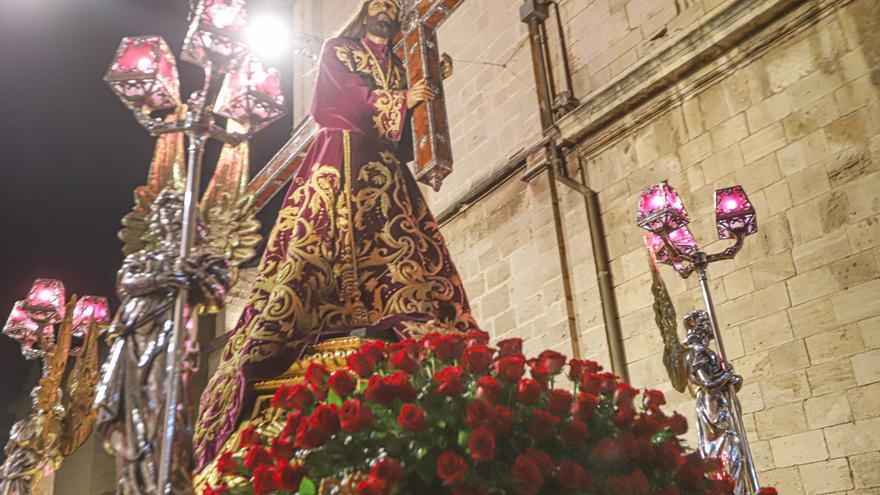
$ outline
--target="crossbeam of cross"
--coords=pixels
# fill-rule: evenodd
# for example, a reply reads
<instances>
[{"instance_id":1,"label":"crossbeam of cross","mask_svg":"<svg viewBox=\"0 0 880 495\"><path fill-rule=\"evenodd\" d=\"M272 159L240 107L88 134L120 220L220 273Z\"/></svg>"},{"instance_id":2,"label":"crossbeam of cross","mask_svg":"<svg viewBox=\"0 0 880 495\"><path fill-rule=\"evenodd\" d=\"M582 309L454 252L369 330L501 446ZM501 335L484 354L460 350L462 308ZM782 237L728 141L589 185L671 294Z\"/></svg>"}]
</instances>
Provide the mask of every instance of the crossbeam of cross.
<instances>
[{"instance_id":1,"label":"crossbeam of cross","mask_svg":"<svg viewBox=\"0 0 880 495\"><path fill-rule=\"evenodd\" d=\"M465 0L410 0L405 3L401 38L396 42L395 53L405 64L409 84L425 79L437 90L437 99L414 108L412 118L414 154L415 158L414 168L416 179L438 190L443 180L452 170L453 165L445 100L442 90L442 68L436 33L437 29ZM247 191L255 196L255 208L260 210L278 194L295 174L318 130L318 125L308 116L296 129L289 140L251 181Z\"/></svg>"}]
</instances>

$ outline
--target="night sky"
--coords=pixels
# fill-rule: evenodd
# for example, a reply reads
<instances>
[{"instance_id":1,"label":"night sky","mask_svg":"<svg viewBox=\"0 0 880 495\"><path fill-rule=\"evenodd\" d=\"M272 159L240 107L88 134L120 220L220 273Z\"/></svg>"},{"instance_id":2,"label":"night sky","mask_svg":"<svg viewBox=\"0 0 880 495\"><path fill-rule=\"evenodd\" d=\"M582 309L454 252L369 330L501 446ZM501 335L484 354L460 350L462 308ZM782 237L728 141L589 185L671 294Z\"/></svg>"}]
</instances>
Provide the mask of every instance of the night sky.
<instances>
[{"instance_id":1,"label":"night sky","mask_svg":"<svg viewBox=\"0 0 880 495\"><path fill-rule=\"evenodd\" d=\"M63 279L68 293L106 295L114 307L118 304L114 291L115 272L122 261L121 243L116 238L120 220L132 207L132 190L145 181L154 142L101 80L123 35L162 34L177 55L186 32L187 0L0 0L0 123L0 268L0 318L4 322L15 300L22 299L36 277ZM13 418L7 410L14 401L21 400L35 382L37 362L27 363L20 355L17 342L0 335L0 445L5 443ZM287 139L292 123L289 114L259 134L252 144L252 171L259 170ZM184 99L201 84L202 70L190 64L178 62ZM291 94L290 62L272 61L281 71L286 94ZM206 156L206 180L215 164L220 145L213 144ZM278 210L278 199L263 211L264 231ZM252 14L262 3L251 1ZM289 13L282 10L278 13L289 18Z\"/></svg>"}]
</instances>

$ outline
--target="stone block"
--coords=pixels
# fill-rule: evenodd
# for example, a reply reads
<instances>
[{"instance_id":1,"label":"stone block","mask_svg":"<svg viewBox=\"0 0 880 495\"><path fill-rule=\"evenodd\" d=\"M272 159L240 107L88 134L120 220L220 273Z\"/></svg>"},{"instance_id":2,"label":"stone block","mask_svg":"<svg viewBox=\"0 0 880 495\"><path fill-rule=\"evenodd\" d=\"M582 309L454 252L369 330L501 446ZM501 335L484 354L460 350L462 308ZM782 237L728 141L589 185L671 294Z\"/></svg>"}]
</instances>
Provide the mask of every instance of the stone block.
<instances>
[{"instance_id":1,"label":"stone block","mask_svg":"<svg viewBox=\"0 0 880 495\"><path fill-rule=\"evenodd\" d=\"M788 310L789 318L795 337L801 338L827 331L836 328L837 324L834 314L830 299L826 297L818 300L814 300L797 306L794 306Z\"/></svg>"},{"instance_id":2,"label":"stone block","mask_svg":"<svg viewBox=\"0 0 880 495\"><path fill-rule=\"evenodd\" d=\"M746 122L746 118L745 113L740 113L710 129L710 135L715 149L724 149L744 139L749 133L749 127Z\"/></svg>"},{"instance_id":3,"label":"stone block","mask_svg":"<svg viewBox=\"0 0 880 495\"><path fill-rule=\"evenodd\" d=\"M856 355L851 358L854 375L857 384L861 386L870 384L880 382L880 349L876 349Z\"/></svg>"},{"instance_id":4,"label":"stone block","mask_svg":"<svg viewBox=\"0 0 880 495\"><path fill-rule=\"evenodd\" d=\"M772 378L761 381L761 390L765 403L768 407L795 402L799 402L804 400L810 396L810 384L804 371L798 371L789 374L777 376Z\"/></svg>"},{"instance_id":5,"label":"stone block","mask_svg":"<svg viewBox=\"0 0 880 495\"><path fill-rule=\"evenodd\" d=\"M759 439L770 439L799 433L807 430L807 426L806 417L803 410L803 405L800 401L759 411L754 414Z\"/></svg>"},{"instance_id":6,"label":"stone block","mask_svg":"<svg viewBox=\"0 0 880 495\"><path fill-rule=\"evenodd\" d=\"M825 131L830 150L833 152L838 152L854 146L859 146L864 144L867 140L866 130L864 124L867 119L867 109L862 109L839 118L829 124L825 127Z\"/></svg>"},{"instance_id":7,"label":"stone block","mask_svg":"<svg viewBox=\"0 0 880 495\"><path fill-rule=\"evenodd\" d=\"M741 404L742 412L745 414L753 413L764 409L766 405L764 401L763 392L759 384L754 382L746 382L737 394Z\"/></svg>"},{"instance_id":8,"label":"stone block","mask_svg":"<svg viewBox=\"0 0 880 495\"><path fill-rule=\"evenodd\" d=\"M727 120L730 114L725 101L723 87L717 84L708 87L698 96L705 126L710 129Z\"/></svg>"},{"instance_id":9,"label":"stone block","mask_svg":"<svg viewBox=\"0 0 880 495\"><path fill-rule=\"evenodd\" d=\"M765 190L769 215L775 215L785 211L793 206L793 202L787 181L782 180L768 186Z\"/></svg>"},{"instance_id":10,"label":"stone block","mask_svg":"<svg viewBox=\"0 0 880 495\"><path fill-rule=\"evenodd\" d=\"M842 114L847 114L870 104L872 96L875 87L870 74L867 74L854 80L843 86L835 91L834 95Z\"/></svg>"},{"instance_id":11,"label":"stone block","mask_svg":"<svg viewBox=\"0 0 880 495\"><path fill-rule=\"evenodd\" d=\"M771 357L769 351L754 352L742 355L738 357L732 357L732 353L728 350L728 359L732 360L732 363L737 373L744 377L747 382L760 378L769 378L771 375ZM726 350L728 349L727 344L728 342L725 336L725 342ZM743 342L740 341L740 347Z\"/></svg>"},{"instance_id":12,"label":"stone block","mask_svg":"<svg viewBox=\"0 0 880 495\"><path fill-rule=\"evenodd\" d=\"M871 252L865 251L834 262L829 267L834 277L837 281L841 288L846 289L880 278L880 271L877 260Z\"/></svg>"},{"instance_id":13,"label":"stone block","mask_svg":"<svg viewBox=\"0 0 880 495\"><path fill-rule=\"evenodd\" d=\"M769 353L771 364L772 375L779 375L793 371L804 369L809 367L811 363L811 357L808 353L803 339L797 339L792 341L770 349Z\"/></svg>"},{"instance_id":14,"label":"stone block","mask_svg":"<svg viewBox=\"0 0 880 495\"><path fill-rule=\"evenodd\" d=\"M741 269L727 275L723 278L725 293L728 298L735 298L751 292L755 289L750 269Z\"/></svg>"},{"instance_id":15,"label":"stone block","mask_svg":"<svg viewBox=\"0 0 880 495\"><path fill-rule=\"evenodd\" d=\"M844 391L856 386L856 383L851 362L845 359L840 359L813 366L807 370L807 375L809 379L809 384L813 397Z\"/></svg>"},{"instance_id":16,"label":"stone block","mask_svg":"<svg viewBox=\"0 0 880 495\"><path fill-rule=\"evenodd\" d=\"M754 162L735 172L734 176L735 182L743 186L746 191L758 191L778 181L782 178L779 168L776 154L770 153ZM756 210L761 211L765 210L759 209L756 204Z\"/></svg>"},{"instance_id":17,"label":"stone block","mask_svg":"<svg viewBox=\"0 0 880 495\"><path fill-rule=\"evenodd\" d=\"M765 255L773 255L792 248L793 242L793 232L789 222L789 218L785 215L775 215L773 217L762 219L761 227L756 235L752 235L747 245L754 244L756 249L758 249ZM794 209L788 211L790 214Z\"/></svg>"},{"instance_id":18,"label":"stone block","mask_svg":"<svg viewBox=\"0 0 880 495\"><path fill-rule=\"evenodd\" d=\"M789 115L793 107L788 94L784 92L779 92L763 100L756 103L746 110L746 116L749 128L754 132L776 122L780 121Z\"/></svg>"},{"instance_id":19,"label":"stone block","mask_svg":"<svg viewBox=\"0 0 880 495\"><path fill-rule=\"evenodd\" d=\"M810 359L813 364L818 364L837 359L849 357L864 351L864 345L861 338L861 334L856 326L851 326L842 329L826 332L808 337L805 340Z\"/></svg>"},{"instance_id":20,"label":"stone block","mask_svg":"<svg viewBox=\"0 0 880 495\"><path fill-rule=\"evenodd\" d=\"M779 282L772 285L754 292L754 302L756 315L766 315L783 312L792 305L789 296L785 282Z\"/></svg>"},{"instance_id":21,"label":"stone block","mask_svg":"<svg viewBox=\"0 0 880 495\"><path fill-rule=\"evenodd\" d=\"M809 429L815 429L827 427L850 422L854 419L847 396L845 392L841 392L808 399L804 404L804 408Z\"/></svg>"},{"instance_id":22,"label":"stone block","mask_svg":"<svg viewBox=\"0 0 880 495\"><path fill-rule=\"evenodd\" d=\"M860 321L858 325L862 340L867 349L875 349L880 348L880 316Z\"/></svg>"},{"instance_id":23,"label":"stone block","mask_svg":"<svg viewBox=\"0 0 880 495\"><path fill-rule=\"evenodd\" d=\"M837 321L841 324L846 324L858 321L867 318L880 315L880 280L875 280L839 292L831 296L831 301Z\"/></svg>"},{"instance_id":24,"label":"stone block","mask_svg":"<svg viewBox=\"0 0 880 495\"><path fill-rule=\"evenodd\" d=\"M828 267L823 267L807 272L792 278L787 281L788 289L792 304L795 305L837 292L839 289L839 285Z\"/></svg>"},{"instance_id":25,"label":"stone block","mask_svg":"<svg viewBox=\"0 0 880 495\"><path fill-rule=\"evenodd\" d=\"M827 95L819 100L809 104L792 113L787 117L783 119L783 125L785 129L785 133L789 140L792 141L802 138L824 127L839 117L840 113L835 99L833 95Z\"/></svg>"},{"instance_id":26,"label":"stone block","mask_svg":"<svg viewBox=\"0 0 880 495\"><path fill-rule=\"evenodd\" d=\"M793 203L797 205L823 194L831 189L831 184L827 172L823 163L818 163L793 174L788 177L788 184L791 192Z\"/></svg>"},{"instance_id":27,"label":"stone block","mask_svg":"<svg viewBox=\"0 0 880 495\"><path fill-rule=\"evenodd\" d=\"M828 450L822 430L815 430L794 434L772 439L770 443L775 465L779 467L785 467L821 461L828 459Z\"/></svg>"},{"instance_id":28,"label":"stone block","mask_svg":"<svg viewBox=\"0 0 880 495\"><path fill-rule=\"evenodd\" d=\"M880 417L871 419L829 427L824 429L825 436L827 440L827 447L831 458L835 458L880 451Z\"/></svg>"},{"instance_id":29,"label":"stone block","mask_svg":"<svg viewBox=\"0 0 880 495\"><path fill-rule=\"evenodd\" d=\"M729 175L743 166L743 160L741 148L738 144L720 150L713 154L711 148L702 149L702 150L688 147L693 143L698 143L702 140L703 136L679 149L679 156L683 165L700 162L700 166L703 173L703 179L708 183L713 183L722 177ZM688 160L694 160L689 163Z\"/></svg>"},{"instance_id":30,"label":"stone block","mask_svg":"<svg viewBox=\"0 0 880 495\"><path fill-rule=\"evenodd\" d=\"M844 236L840 230L811 241L801 244L796 245L791 251L791 255L798 272L803 273L809 271L845 257L850 254L849 239Z\"/></svg>"},{"instance_id":31,"label":"stone block","mask_svg":"<svg viewBox=\"0 0 880 495\"><path fill-rule=\"evenodd\" d=\"M788 143L785 131L781 123L776 123L756 132L745 139L741 143L744 161L747 163L753 162L783 147Z\"/></svg>"},{"instance_id":32,"label":"stone block","mask_svg":"<svg viewBox=\"0 0 880 495\"><path fill-rule=\"evenodd\" d=\"M485 319L490 319L500 314L510 307L510 289L507 285L493 289L480 299L481 309L481 316Z\"/></svg>"},{"instance_id":33,"label":"stone block","mask_svg":"<svg viewBox=\"0 0 880 495\"><path fill-rule=\"evenodd\" d=\"M762 485L775 487L779 493L789 495L787 494L801 495L805 493L797 466L774 469L759 473L759 478Z\"/></svg>"},{"instance_id":34,"label":"stone block","mask_svg":"<svg viewBox=\"0 0 880 495\"><path fill-rule=\"evenodd\" d=\"M745 351L749 353L768 349L783 344L792 340L793 336L786 312L779 312L745 323L741 327L742 337Z\"/></svg>"},{"instance_id":35,"label":"stone block","mask_svg":"<svg viewBox=\"0 0 880 495\"><path fill-rule=\"evenodd\" d=\"M785 91L789 96L796 109L815 101L824 96L829 95L835 90L842 86L844 81L842 75L837 71L830 71L828 72L819 70L812 73L788 87Z\"/></svg>"},{"instance_id":36,"label":"stone block","mask_svg":"<svg viewBox=\"0 0 880 495\"><path fill-rule=\"evenodd\" d=\"M853 252L856 252L878 246L880 246L880 215L875 215L864 219L854 224L847 225L846 230L848 239L852 247Z\"/></svg>"},{"instance_id":37,"label":"stone block","mask_svg":"<svg viewBox=\"0 0 880 495\"><path fill-rule=\"evenodd\" d=\"M828 156L824 163L828 173L830 184L834 187L838 187L853 181L867 176L880 170L880 165L872 155L871 151L861 142L857 145L840 150Z\"/></svg>"},{"instance_id":38,"label":"stone block","mask_svg":"<svg viewBox=\"0 0 880 495\"><path fill-rule=\"evenodd\" d=\"M751 274L755 289L761 289L785 280L795 275L795 269L790 252L783 252L776 255L763 257L750 266Z\"/></svg>"},{"instance_id":39,"label":"stone block","mask_svg":"<svg viewBox=\"0 0 880 495\"><path fill-rule=\"evenodd\" d=\"M843 491L853 488L853 482L849 464L845 458L838 458L799 466L802 481L807 494L825 494Z\"/></svg>"},{"instance_id":40,"label":"stone block","mask_svg":"<svg viewBox=\"0 0 880 495\"><path fill-rule=\"evenodd\" d=\"M855 488L870 488L880 486L880 456L880 452L870 452L868 453L852 456L849 459L854 481Z\"/></svg>"},{"instance_id":41,"label":"stone block","mask_svg":"<svg viewBox=\"0 0 880 495\"><path fill-rule=\"evenodd\" d=\"M805 244L822 236L824 232L820 219L819 206L818 201L814 200L794 207L786 211L785 216L790 226L790 231L795 245Z\"/></svg>"}]
</instances>

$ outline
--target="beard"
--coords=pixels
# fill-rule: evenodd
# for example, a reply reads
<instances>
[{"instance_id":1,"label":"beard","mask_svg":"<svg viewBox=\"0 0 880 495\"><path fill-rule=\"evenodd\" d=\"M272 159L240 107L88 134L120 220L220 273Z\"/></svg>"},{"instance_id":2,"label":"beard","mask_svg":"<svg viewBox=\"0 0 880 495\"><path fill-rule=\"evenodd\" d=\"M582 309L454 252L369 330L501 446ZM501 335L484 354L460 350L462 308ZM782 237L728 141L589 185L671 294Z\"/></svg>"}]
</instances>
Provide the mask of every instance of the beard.
<instances>
[{"instance_id":1,"label":"beard","mask_svg":"<svg viewBox=\"0 0 880 495\"><path fill-rule=\"evenodd\" d=\"M365 27L367 32L372 35L387 38L396 32L397 26L397 21L392 19L387 14L381 13L373 17L368 15L365 21Z\"/></svg>"}]
</instances>

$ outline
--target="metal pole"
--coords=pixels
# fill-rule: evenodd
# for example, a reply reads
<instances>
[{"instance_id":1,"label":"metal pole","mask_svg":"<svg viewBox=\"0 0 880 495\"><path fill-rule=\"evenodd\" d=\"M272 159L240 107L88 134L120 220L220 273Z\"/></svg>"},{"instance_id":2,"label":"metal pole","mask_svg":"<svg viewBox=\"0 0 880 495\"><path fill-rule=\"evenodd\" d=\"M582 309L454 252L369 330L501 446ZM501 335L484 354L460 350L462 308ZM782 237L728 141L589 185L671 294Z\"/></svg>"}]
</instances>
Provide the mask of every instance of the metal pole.
<instances>
[{"instance_id":1,"label":"metal pole","mask_svg":"<svg viewBox=\"0 0 880 495\"><path fill-rule=\"evenodd\" d=\"M742 414L737 394L734 386L731 383L728 387L728 394L732 404L731 415L739 436L746 459L746 466L749 477L749 483L753 493L760 491L760 485L754 463L742 418ZM699 274L699 279L706 310L709 316L719 355L722 361L722 366L727 367L729 364L720 332L708 283L707 264L704 253L700 253L696 264Z\"/></svg>"},{"instance_id":2,"label":"metal pole","mask_svg":"<svg viewBox=\"0 0 880 495\"><path fill-rule=\"evenodd\" d=\"M165 422L161 447L159 474L159 486L162 493L168 495L173 493L171 480L172 462L181 390L182 351L186 337L186 327L188 290L184 287L179 289L175 303L173 329L166 353L166 378L165 391L166 403ZM206 135L201 125L196 124L186 132L189 139L186 189L184 199L180 252L178 263L183 263L187 260L194 244L196 224L196 209L201 179L202 160Z\"/></svg>"}]
</instances>

